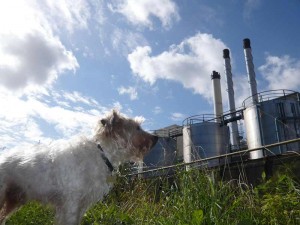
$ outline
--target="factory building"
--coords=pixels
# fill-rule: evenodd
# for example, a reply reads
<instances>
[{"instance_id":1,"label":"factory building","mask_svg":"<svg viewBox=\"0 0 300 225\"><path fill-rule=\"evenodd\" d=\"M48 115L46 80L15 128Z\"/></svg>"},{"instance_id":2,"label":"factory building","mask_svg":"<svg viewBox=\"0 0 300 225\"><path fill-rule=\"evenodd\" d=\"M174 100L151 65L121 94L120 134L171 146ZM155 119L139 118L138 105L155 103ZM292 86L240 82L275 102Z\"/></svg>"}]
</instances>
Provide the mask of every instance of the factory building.
<instances>
[{"instance_id":1,"label":"factory building","mask_svg":"<svg viewBox=\"0 0 300 225\"><path fill-rule=\"evenodd\" d=\"M231 69L230 52L227 48L223 50L224 66L224 78L226 79L228 99L229 111L224 113L222 100L220 79L223 79L218 71L212 71L211 75L213 96L214 98L214 110L213 114L207 115L197 115L186 118L181 125L173 125L153 132L160 137L158 142L152 151L144 158L144 170L171 165L181 160L187 163L200 159L205 159L230 153L239 151L243 149L257 149L246 154L246 159L250 160L262 159L269 156L282 155L291 152L300 152L300 142L296 142L278 146L268 149L259 147L271 144L289 140L295 139L300 137L300 92L289 90L271 90L259 92L258 93L250 39L244 39L243 44L245 61L250 93L248 98L245 99L241 107L237 110L235 106L233 82L233 78ZM223 165L235 160L231 156L227 157L217 158L202 161L194 166L204 166L213 167ZM238 127L238 122L244 125L246 140L246 145L242 142Z\"/></svg>"}]
</instances>

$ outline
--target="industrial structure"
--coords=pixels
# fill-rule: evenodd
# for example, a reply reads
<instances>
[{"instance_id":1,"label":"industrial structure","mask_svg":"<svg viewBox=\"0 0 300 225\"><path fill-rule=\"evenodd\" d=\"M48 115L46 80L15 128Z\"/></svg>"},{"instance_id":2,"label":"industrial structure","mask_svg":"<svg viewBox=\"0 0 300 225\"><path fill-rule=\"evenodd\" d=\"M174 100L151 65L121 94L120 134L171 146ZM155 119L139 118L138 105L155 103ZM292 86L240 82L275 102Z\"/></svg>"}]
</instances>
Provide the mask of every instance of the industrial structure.
<instances>
[{"instance_id":1,"label":"industrial structure","mask_svg":"<svg viewBox=\"0 0 300 225\"><path fill-rule=\"evenodd\" d=\"M145 157L144 162L143 170L148 170L156 167L169 166L181 160L188 164L196 160L203 159L200 163L195 164L195 166L203 166L214 167L238 161L232 157L230 153L240 151L246 149L255 149L255 151L251 151L245 156L247 161L263 159L266 157L283 155L288 152L300 152L300 143L298 142L277 146L270 149L263 148L263 146L298 138L300 137L300 93L295 91L287 90L273 90L258 92L250 40L244 38L243 45L250 93L248 98L244 100L242 106L236 109L235 104L233 83L230 58L230 53L228 49L223 49L224 67L224 72L227 86L229 111L224 113L223 108L220 81L221 77L220 73L213 71L211 75L214 101L214 114L206 115L198 115L189 117L184 120L182 126L174 125L155 131L160 138L153 151ZM246 132L246 141L243 142L239 133L238 125L238 121L242 121ZM230 155L227 157L218 157L218 156ZM205 159L214 157L206 161Z\"/></svg>"}]
</instances>

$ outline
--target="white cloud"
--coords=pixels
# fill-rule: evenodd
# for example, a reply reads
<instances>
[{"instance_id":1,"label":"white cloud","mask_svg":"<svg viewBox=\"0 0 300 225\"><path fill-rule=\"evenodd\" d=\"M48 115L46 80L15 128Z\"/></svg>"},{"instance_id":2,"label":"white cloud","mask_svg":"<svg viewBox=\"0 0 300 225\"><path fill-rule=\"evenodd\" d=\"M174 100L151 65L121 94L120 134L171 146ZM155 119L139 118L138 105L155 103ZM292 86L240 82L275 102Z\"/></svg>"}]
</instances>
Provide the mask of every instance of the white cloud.
<instances>
[{"instance_id":1,"label":"white cloud","mask_svg":"<svg viewBox=\"0 0 300 225\"><path fill-rule=\"evenodd\" d=\"M22 146L35 144L40 142L44 144L49 144L53 141L59 139L68 139L74 136L83 135L90 137L93 133L93 130L98 120L110 112L111 107L121 111L123 107L119 102L115 102L111 105L106 107L102 106L94 99L83 95L82 93L76 92L69 93L65 91L57 91L35 95L27 95L17 96L0 88L0 103L1 107L0 114L0 149L7 148L11 148L17 145L22 145ZM146 119L142 117L136 117L141 122Z\"/></svg>"},{"instance_id":2,"label":"white cloud","mask_svg":"<svg viewBox=\"0 0 300 225\"><path fill-rule=\"evenodd\" d=\"M85 96L84 96L80 93L76 91L70 92L68 92L62 91L63 98L70 101L74 103L83 103L87 105L93 106L97 106L98 104L96 100L92 98Z\"/></svg>"},{"instance_id":3,"label":"white cloud","mask_svg":"<svg viewBox=\"0 0 300 225\"><path fill-rule=\"evenodd\" d=\"M120 111L124 108L123 107L121 103L117 101L118 102L114 102L112 106L113 106L113 108L119 111Z\"/></svg>"},{"instance_id":4,"label":"white cloud","mask_svg":"<svg viewBox=\"0 0 300 225\"><path fill-rule=\"evenodd\" d=\"M91 49L87 46L85 46L83 50L83 53L82 53L85 58L94 58L95 55L94 54L93 50ZM78 48L77 50L79 50Z\"/></svg>"},{"instance_id":5,"label":"white cloud","mask_svg":"<svg viewBox=\"0 0 300 225\"><path fill-rule=\"evenodd\" d=\"M53 28L57 30L61 28L65 29L65 28L71 32L75 29L81 28L83 29L88 27L88 22L91 16L90 9L88 1L84 0L63 0L55 1L51 0L41 1L37 0L35 4L39 4L39 8L43 10L43 13L46 13L47 18Z\"/></svg>"},{"instance_id":6,"label":"white cloud","mask_svg":"<svg viewBox=\"0 0 300 225\"><path fill-rule=\"evenodd\" d=\"M52 139L57 137L65 139L75 135L81 134L90 135L92 134L92 130L95 126L97 120L104 114L108 112L108 108L100 106L91 101L89 97L89 102L75 101L67 96L73 96L73 93L59 92L45 96L46 95L36 97L25 95L20 98L8 92L0 91L0 104L2 109L0 112L0 138L1 146L11 147L17 145L29 143L33 144L39 141L46 144L50 143ZM77 98L80 99L83 94L77 93ZM66 106L64 106L56 100L65 102ZM54 130L50 133L48 129Z\"/></svg>"},{"instance_id":7,"label":"white cloud","mask_svg":"<svg viewBox=\"0 0 300 225\"><path fill-rule=\"evenodd\" d=\"M247 19L249 19L252 13L259 8L261 4L261 0L246 0L244 7L244 17Z\"/></svg>"},{"instance_id":8,"label":"white cloud","mask_svg":"<svg viewBox=\"0 0 300 225\"><path fill-rule=\"evenodd\" d=\"M37 6L37 2L32 0L26 1L18 1L13 0L9 1L1 1L0 6L0 85L11 90L21 90L31 86L39 86L50 85L59 75L68 70L74 70L79 66L73 53L67 50L58 37L54 35L46 13L47 11L43 11Z\"/></svg>"},{"instance_id":9,"label":"white cloud","mask_svg":"<svg viewBox=\"0 0 300 225\"><path fill-rule=\"evenodd\" d=\"M281 57L268 55L266 58L266 63L258 68L258 69L262 75L268 82L269 83L268 88L271 89L287 89L294 90L296 91L300 89L300 60L298 59L291 58L290 56L286 55Z\"/></svg>"},{"instance_id":10,"label":"white cloud","mask_svg":"<svg viewBox=\"0 0 300 225\"><path fill-rule=\"evenodd\" d=\"M0 1L0 128L0 150L4 147L12 147L18 145L34 144L39 142L47 144L54 139L66 139L74 135L83 134L90 136L97 120L104 114L108 112L108 108L102 106L94 99L76 91L70 92L53 90L54 83L63 73L75 71L79 66L74 54L66 46L71 46L75 49L79 49L71 35L79 29L85 29L90 33L89 26L91 19L98 20L96 26L100 26L105 20L105 15L101 14L103 9L103 1L69 0L52 1L48 0L10 0L8 1ZM121 30L127 38L116 42L116 47L124 45L130 49L144 43L142 37L137 34ZM93 53L89 46L83 45L83 54L87 57L93 57ZM122 110L122 106L118 101L109 106ZM97 32L99 27L93 27ZM135 98L133 91L131 95Z\"/></svg>"},{"instance_id":11,"label":"white cloud","mask_svg":"<svg viewBox=\"0 0 300 225\"><path fill-rule=\"evenodd\" d=\"M59 40L53 36L45 35L39 32L35 32L30 34L26 34L20 38L13 35L8 36L0 34L0 60L0 84L7 88L15 90L24 88L31 85L40 85L51 84L56 79L58 75L62 73L66 70L74 70L78 67L78 63L72 53L66 50ZM8 60L12 63L7 63Z\"/></svg>"},{"instance_id":12,"label":"white cloud","mask_svg":"<svg viewBox=\"0 0 300 225\"><path fill-rule=\"evenodd\" d=\"M222 50L227 47L222 41L213 37L212 35L204 33L199 33L194 36L184 40L178 45L171 46L168 51L163 52L156 56L151 56L151 47L147 46L141 47L137 47L132 53L128 55L128 59L132 71L135 75L140 77L145 81L154 84L157 79L163 79L174 80L183 84L184 87L193 89L195 93L201 94L203 96L208 99L212 99L211 82L210 74L215 70L221 72L224 70L223 65Z\"/></svg>"},{"instance_id":13,"label":"white cloud","mask_svg":"<svg viewBox=\"0 0 300 225\"><path fill-rule=\"evenodd\" d=\"M138 98L138 94L136 90L136 88L132 87L124 88L126 87L120 86L122 87L118 88L118 91L120 95L128 94L131 100L136 100Z\"/></svg>"},{"instance_id":14,"label":"white cloud","mask_svg":"<svg viewBox=\"0 0 300 225\"><path fill-rule=\"evenodd\" d=\"M134 120L140 124L144 123L146 119L144 118L146 117L140 116L136 116L135 115Z\"/></svg>"},{"instance_id":15,"label":"white cloud","mask_svg":"<svg viewBox=\"0 0 300 225\"><path fill-rule=\"evenodd\" d=\"M178 121L177 122L179 121L182 122L186 117L187 116L181 113L176 112L171 114L171 118L170 119L174 121Z\"/></svg>"},{"instance_id":16,"label":"white cloud","mask_svg":"<svg viewBox=\"0 0 300 225\"><path fill-rule=\"evenodd\" d=\"M147 40L145 39L141 33L131 32L131 31L118 28L117 28L112 32L114 33L110 36L112 43L113 49L117 50L121 52L125 55L127 55L127 54L138 46L141 45L145 45L147 44Z\"/></svg>"},{"instance_id":17,"label":"white cloud","mask_svg":"<svg viewBox=\"0 0 300 225\"><path fill-rule=\"evenodd\" d=\"M157 115L158 114L162 113L162 110L160 106L156 106L153 111L153 113Z\"/></svg>"},{"instance_id":18,"label":"white cloud","mask_svg":"<svg viewBox=\"0 0 300 225\"><path fill-rule=\"evenodd\" d=\"M152 30L153 24L150 17L157 17L165 28L169 28L172 24L175 19L175 21L179 20L178 8L176 4L171 0L142 0L138 1L134 0L115 0L108 6L113 12L117 12L123 14L132 24L136 25L140 25L148 27Z\"/></svg>"}]
</instances>

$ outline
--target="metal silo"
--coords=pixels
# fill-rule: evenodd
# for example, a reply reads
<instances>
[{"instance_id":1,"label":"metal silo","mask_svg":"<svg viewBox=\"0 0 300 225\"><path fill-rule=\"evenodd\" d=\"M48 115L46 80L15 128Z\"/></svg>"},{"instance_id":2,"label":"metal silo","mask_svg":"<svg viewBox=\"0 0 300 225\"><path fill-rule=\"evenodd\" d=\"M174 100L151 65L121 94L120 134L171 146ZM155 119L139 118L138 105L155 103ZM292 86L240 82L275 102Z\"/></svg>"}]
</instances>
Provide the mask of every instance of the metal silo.
<instances>
[{"instance_id":1,"label":"metal silo","mask_svg":"<svg viewBox=\"0 0 300 225\"><path fill-rule=\"evenodd\" d=\"M187 118L184 122L183 131L183 146L184 162L190 162L199 159L204 159L209 157L218 156L227 153L229 148L229 139L230 141L229 132L229 128L226 126L220 126L220 124L214 121L215 119L213 115L203 115L199 116L195 116ZM223 159L221 160L216 159L206 162L209 166L216 166L224 163Z\"/></svg>"},{"instance_id":2,"label":"metal silo","mask_svg":"<svg viewBox=\"0 0 300 225\"><path fill-rule=\"evenodd\" d=\"M144 158L142 168L143 166L143 171L145 171L165 166L173 165L175 163L176 159L176 140L172 138L168 137L159 137L159 138L156 144L151 150ZM161 171L155 173L155 175L158 175L162 173Z\"/></svg>"},{"instance_id":3,"label":"metal silo","mask_svg":"<svg viewBox=\"0 0 300 225\"><path fill-rule=\"evenodd\" d=\"M248 148L252 148L293 139L300 137L300 93L288 90L272 90L263 92L257 94L257 104L253 104L252 97L247 98L243 103L244 109L244 119L246 128ZM268 155L281 154L290 151L299 151L300 148L299 143L294 143L276 147L264 151L264 155ZM262 158L254 155L250 158Z\"/></svg>"},{"instance_id":4,"label":"metal silo","mask_svg":"<svg viewBox=\"0 0 300 225\"><path fill-rule=\"evenodd\" d=\"M209 115L193 116L188 118L183 121L183 150L184 162L188 163L199 159L203 159L211 157L218 156L226 153L229 148L229 140L230 140L228 127L225 125L221 125L222 120L223 116L223 106L222 101L220 79L221 77L219 73L213 70L211 77L213 89L214 111L214 115ZM207 161L208 166L216 166L225 162L217 159Z\"/></svg>"}]
</instances>

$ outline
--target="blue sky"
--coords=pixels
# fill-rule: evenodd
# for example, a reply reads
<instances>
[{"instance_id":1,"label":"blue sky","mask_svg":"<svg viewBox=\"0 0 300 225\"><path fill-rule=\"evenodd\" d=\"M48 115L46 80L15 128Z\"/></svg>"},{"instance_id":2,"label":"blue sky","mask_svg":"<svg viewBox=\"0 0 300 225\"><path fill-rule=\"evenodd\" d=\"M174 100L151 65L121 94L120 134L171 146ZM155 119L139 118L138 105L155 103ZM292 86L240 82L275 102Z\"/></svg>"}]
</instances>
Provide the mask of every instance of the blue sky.
<instances>
[{"instance_id":1,"label":"blue sky","mask_svg":"<svg viewBox=\"0 0 300 225\"><path fill-rule=\"evenodd\" d=\"M44 0L11 0L0 2L0 148L24 144L49 143L55 139L65 139L78 134L90 135L97 120L114 108L131 117L136 117L143 121L143 127L149 131L173 124L182 124L182 120L191 115L213 113L212 94L210 75L213 70L220 72L223 97L224 112L228 110L222 53L223 48L230 48L236 101L236 107L241 106L242 102L249 94L242 42L243 38L250 38L259 91L284 88L299 91L300 87L300 0L285 1L277 0L230 0L226 1L194 0L183 1L167 0L62 0L58 1Z\"/></svg>"}]
</instances>

